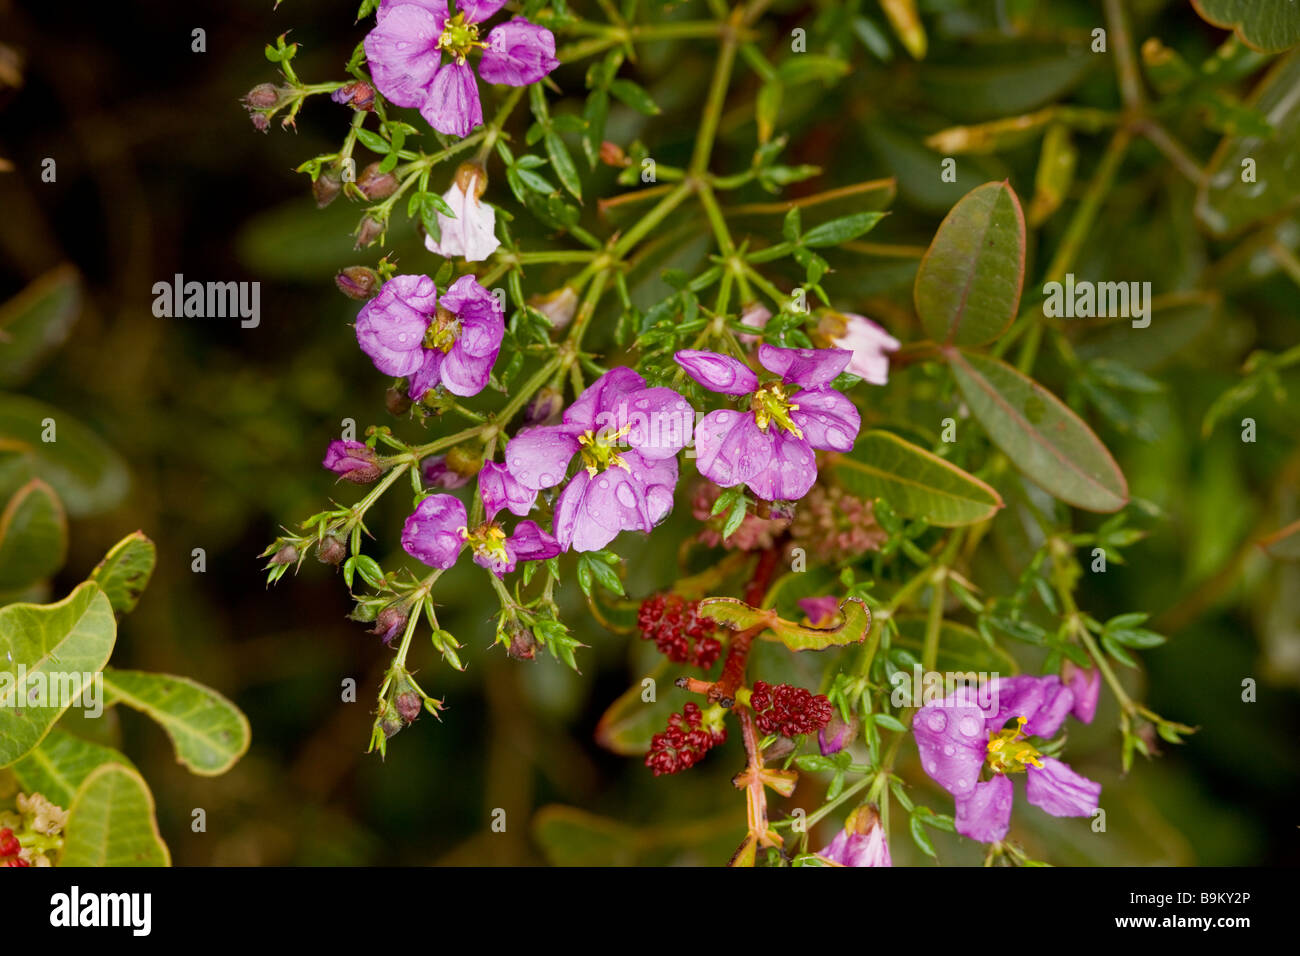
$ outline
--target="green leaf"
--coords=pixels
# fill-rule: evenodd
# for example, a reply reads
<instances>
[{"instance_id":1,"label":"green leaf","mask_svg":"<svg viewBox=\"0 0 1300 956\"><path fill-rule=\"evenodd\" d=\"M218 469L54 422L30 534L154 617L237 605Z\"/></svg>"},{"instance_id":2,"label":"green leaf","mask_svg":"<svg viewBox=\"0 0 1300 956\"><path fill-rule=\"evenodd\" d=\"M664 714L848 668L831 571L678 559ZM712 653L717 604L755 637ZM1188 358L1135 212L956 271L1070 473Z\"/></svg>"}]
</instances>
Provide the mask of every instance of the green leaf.
<instances>
[{"instance_id":1,"label":"green leaf","mask_svg":"<svg viewBox=\"0 0 1300 956\"><path fill-rule=\"evenodd\" d=\"M637 831L617 821L592 814L577 808L555 805L539 809L533 820L533 836L549 862L557 866L601 866L632 865L636 863L640 844Z\"/></svg>"},{"instance_id":2,"label":"green leaf","mask_svg":"<svg viewBox=\"0 0 1300 956\"><path fill-rule=\"evenodd\" d=\"M567 191L580 201L581 197L581 186L576 167L563 141L557 133L548 130L544 138L546 151L558 178Z\"/></svg>"},{"instance_id":3,"label":"green leaf","mask_svg":"<svg viewBox=\"0 0 1300 956\"><path fill-rule=\"evenodd\" d=\"M1300 43L1300 6L1291 0L1272 2L1268 0L1192 0L1192 4L1201 17L1216 26L1226 29L1233 29L1237 36L1249 46L1263 52L1276 53Z\"/></svg>"},{"instance_id":4,"label":"green leaf","mask_svg":"<svg viewBox=\"0 0 1300 956\"><path fill-rule=\"evenodd\" d=\"M1274 129L1273 137L1245 136L1227 137L1220 144L1206 169L1198 190L1195 209L1197 219L1218 237L1233 235L1278 212L1300 198L1300 177L1293 173L1294 157L1300 153L1300 98L1294 94L1300 87L1300 49L1280 59L1260 83L1248 103L1263 116ZM1242 181L1247 159L1254 167L1254 181ZM1300 12L1300 3L1279 4Z\"/></svg>"},{"instance_id":5,"label":"green leaf","mask_svg":"<svg viewBox=\"0 0 1300 956\"><path fill-rule=\"evenodd\" d=\"M940 343L975 346L994 341L1014 320L1019 304L1023 279L1025 255L1025 221L1019 200L1008 182L983 184L964 196L945 217L921 262L914 285L914 303L929 338Z\"/></svg>"},{"instance_id":6,"label":"green leaf","mask_svg":"<svg viewBox=\"0 0 1300 956\"><path fill-rule=\"evenodd\" d=\"M647 92L637 84L630 80L620 78L612 81L609 87L609 92L626 105L645 115L651 116L659 114L661 110Z\"/></svg>"},{"instance_id":7,"label":"green leaf","mask_svg":"<svg viewBox=\"0 0 1300 956\"><path fill-rule=\"evenodd\" d=\"M19 591L50 577L62 567L67 553L67 524L62 505L50 487L38 479L32 479L13 495L0 515L0 591Z\"/></svg>"},{"instance_id":8,"label":"green leaf","mask_svg":"<svg viewBox=\"0 0 1300 956\"><path fill-rule=\"evenodd\" d=\"M116 505L124 496L129 486L129 478L125 465L118 455L88 428L63 411L28 397L0 394L0 448L15 452L27 462L32 474L46 481L56 492L70 516L78 518L106 510Z\"/></svg>"},{"instance_id":9,"label":"green leaf","mask_svg":"<svg viewBox=\"0 0 1300 956\"><path fill-rule=\"evenodd\" d=\"M121 703L148 715L161 725L173 742L179 762L197 775L212 776L226 772L249 748L250 728L246 718L233 703L217 692L188 678L137 671L107 669L103 679L107 704Z\"/></svg>"},{"instance_id":10,"label":"green leaf","mask_svg":"<svg viewBox=\"0 0 1300 956\"><path fill-rule=\"evenodd\" d=\"M655 701L643 700L644 688L639 681L631 686L608 707L597 724L594 736L600 745L614 753L624 756L643 756L649 748L652 736L664 730L670 715L680 707L680 700L671 692L670 665L668 661L662 660L646 677L654 680L656 684Z\"/></svg>"},{"instance_id":11,"label":"green leaf","mask_svg":"<svg viewBox=\"0 0 1300 956\"><path fill-rule=\"evenodd\" d=\"M59 866L102 867L166 866L171 864L170 854L158 831L153 797L142 777L133 769L110 762L98 768L87 777L78 790L70 807Z\"/></svg>"},{"instance_id":12,"label":"green leaf","mask_svg":"<svg viewBox=\"0 0 1300 956\"><path fill-rule=\"evenodd\" d=\"M944 353L968 407L992 439L1018 469L1052 495L1076 507L1098 512L1115 512L1124 506L1128 499L1127 481L1108 451L1086 424L1056 396L999 359L949 348Z\"/></svg>"},{"instance_id":13,"label":"green leaf","mask_svg":"<svg viewBox=\"0 0 1300 956\"><path fill-rule=\"evenodd\" d=\"M113 748L81 738L55 727L40 744L11 767L21 789L28 793L40 793L59 807L69 808L81 784L96 768L107 763L116 763L129 767L133 766L126 757Z\"/></svg>"},{"instance_id":14,"label":"green leaf","mask_svg":"<svg viewBox=\"0 0 1300 956\"><path fill-rule=\"evenodd\" d=\"M872 616L864 603L856 599L849 599L840 606L841 623L834 627L820 628L799 624L781 618L774 610L755 608L737 599L724 597L711 597L700 601L698 614L737 630L761 626L771 631L762 635L764 639L781 642L794 651L817 650L859 642L865 638Z\"/></svg>"},{"instance_id":15,"label":"green leaf","mask_svg":"<svg viewBox=\"0 0 1300 956\"><path fill-rule=\"evenodd\" d=\"M948 527L968 525L987 519L1003 506L1002 499L993 488L942 458L889 432L874 430L860 435L851 453L831 457L836 476L846 489L862 498L885 498L899 514L914 518L923 518L933 525Z\"/></svg>"},{"instance_id":16,"label":"green leaf","mask_svg":"<svg viewBox=\"0 0 1300 956\"><path fill-rule=\"evenodd\" d=\"M909 819L909 829L913 840L920 849L929 857L937 859L938 855L928 834L924 828L922 817L914 813Z\"/></svg>"},{"instance_id":17,"label":"green leaf","mask_svg":"<svg viewBox=\"0 0 1300 956\"><path fill-rule=\"evenodd\" d=\"M62 345L81 312L83 299L80 277L73 267L64 265L55 268L32 283L0 308L0 386L9 387L22 384L38 369L47 356Z\"/></svg>"},{"instance_id":18,"label":"green leaf","mask_svg":"<svg viewBox=\"0 0 1300 956\"><path fill-rule=\"evenodd\" d=\"M133 611L150 579L156 562L156 545L141 531L135 531L113 546L92 572L91 577L107 595L116 614L123 615Z\"/></svg>"},{"instance_id":19,"label":"green leaf","mask_svg":"<svg viewBox=\"0 0 1300 956\"><path fill-rule=\"evenodd\" d=\"M377 134L363 128L357 128L357 137L370 151L380 154L385 154L389 153L391 148L390 144Z\"/></svg>"},{"instance_id":20,"label":"green leaf","mask_svg":"<svg viewBox=\"0 0 1300 956\"><path fill-rule=\"evenodd\" d=\"M754 607L738 599L726 597L711 597L701 601L698 607L698 614L735 630L744 630L760 625L768 625L776 616L774 612Z\"/></svg>"},{"instance_id":21,"label":"green leaf","mask_svg":"<svg viewBox=\"0 0 1300 956\"><path fill-rule=\"evenodd\" d=\"M0 767L7 766L34 749L81 691L86 675L101 671L111 655L116 636L116 624L108 597L92 582L85 582L62 601L50 605L12 604L0 609L0 661L6 669L0 672ZM19 668L25 667L27 700L19 700ZM45 688L44 706L33 704L29 692Z\"/></svg>"},{"instance_id":22,"label":"green leaf","mask_svg":"<svg viewBox=\"0 0 1300 956\"><path fill-rule=\"evenodd\" d=\"M887 215L882 212L863 212L832 220L815 227L807 232L803 237L803 244L809 247L820 247L833 246L855 239L869 231Z\"/></svg>"}]
</instances>

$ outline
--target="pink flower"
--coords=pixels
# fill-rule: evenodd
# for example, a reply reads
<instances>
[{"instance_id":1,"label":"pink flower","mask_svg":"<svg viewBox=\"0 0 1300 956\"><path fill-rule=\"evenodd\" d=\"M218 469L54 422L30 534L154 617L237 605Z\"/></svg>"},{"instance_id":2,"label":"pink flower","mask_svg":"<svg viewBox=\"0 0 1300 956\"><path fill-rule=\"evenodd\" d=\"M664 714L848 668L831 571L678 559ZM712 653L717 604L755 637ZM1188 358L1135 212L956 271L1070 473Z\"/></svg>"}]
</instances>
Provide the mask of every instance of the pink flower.
<instances>
[{"instance_id":1,"label":"pink flower","mask_svg":"<svg viewBox=\"0 0 1300 956\"><path fill-rule=\"evenodd\" d=\"M442 197L454 213L456 218L450 218L439 212L436 219L441 237L436 241L432 235L426 235L425 245L430 252L447 258L462 257L468 261L481 261L491 255L501 244L494 234L495 222L495 210L480 200L486 186L486 176L481 167L467 162L459 168L451 186Z\"/></svg>"},{"instance_id":2,"label":"pink flower","mask_svg":"<svg viewBox=\"0 0 1300 956\"><path fill-rule=\"evenodd\" d=\"M884 832L875 809L869 806L863 806L855 810L846 821L844 829L818 855L835 864L852 867L892 867L892 862Z\"/></svg>"},{"instance_id":3,"label":"pink flower","mask_svg":"<svg viewBox=\"0 0 1300 956\"><path fill-rule=\"evenodd\" d=\"M845 313L827 317L822 324L822 330L836 347L852 351L853 357L845 371L861 378L872 385L887 385L890 361L889 356L900 348L900 342L888 334L880 325L861 315L850 313Z\"/></svg>"}]
</instances>

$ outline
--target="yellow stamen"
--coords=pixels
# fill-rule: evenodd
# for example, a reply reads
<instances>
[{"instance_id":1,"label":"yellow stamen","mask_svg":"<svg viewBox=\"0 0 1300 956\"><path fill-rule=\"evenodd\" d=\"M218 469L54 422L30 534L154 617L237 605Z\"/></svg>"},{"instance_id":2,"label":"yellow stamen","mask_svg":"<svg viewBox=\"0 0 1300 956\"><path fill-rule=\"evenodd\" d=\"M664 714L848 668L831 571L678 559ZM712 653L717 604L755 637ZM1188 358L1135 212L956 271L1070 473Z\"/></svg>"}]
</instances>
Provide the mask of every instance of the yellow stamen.
<instances>
[{"instance_id":1,"label":"yellow stamen","mask_svg":"<svg viewBox=\"0 0 1300 956\"><path fill-rule=\"evenodd\" d=\"M989 734L986 759L991 769L996 773L1007 773L1024 772L1027 764L1041 769L1040 752L1030 744L1024 741L1023 727L1028 719L1022 716L1016 718L1017 723L1015 728Z\"/></svg>"}]
</instances>

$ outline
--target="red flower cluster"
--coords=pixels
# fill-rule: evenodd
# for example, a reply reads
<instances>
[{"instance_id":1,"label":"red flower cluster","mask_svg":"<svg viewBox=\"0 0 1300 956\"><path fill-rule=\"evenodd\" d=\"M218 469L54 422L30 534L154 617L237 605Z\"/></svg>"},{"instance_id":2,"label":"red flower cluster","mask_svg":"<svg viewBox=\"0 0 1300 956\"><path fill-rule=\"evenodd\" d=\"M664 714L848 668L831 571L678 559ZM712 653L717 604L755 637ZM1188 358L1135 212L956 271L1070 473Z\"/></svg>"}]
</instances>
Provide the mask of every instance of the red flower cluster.
<instances>
[{"instance_id":1,"label":"red flower cluster","mask_svg":"<svg viewBox=\"0 0 1300 956\"><path fill-rule=\"evenodd\" d=\"M718 640L711 636L715 625L698 614L698 601L687 601L677 594L661 594L645 599L638 611L638 625L643 639L652 640L660 652L676 663L685 663L705 669L712 666L720 654L721 646Z\"/></svg>"},{"instance_id":2,"label":"red flower cluster","mask_svg":"<svg viewBox=\"0 0 1300 956\"><path fill-rule=\"evenodd\" d=\"M690 702L685 705L682 714L671 714L666 731L653 736L650 751L646 754L645 765L653 770L654 775L671 774L687 769L700 761L711 748L724 742L726 738L726 728L711 730L701 726L702 714L697 704Z\"/></svg>"},{"instance_id":3,"label":"red flower cluster","mask_svg":"<svg viewBox=\"0 0 1300 956\"><path fill-rule=\"evenodd\" d=\"M772 686L762 681L757 681L753 684L750 706L754 713L757 726L765 734L778 733L787 737L815 733L823 728L832 717L833 707L825 695L814 695L808 690L786 684Z\"/></svg>"},{"instance_id":4,"label":"red flower cluster","mask_svg":"<svg viewBox=\"0 0 1300 956\"><path fill-rule=\"evenodd\" d=\"M11 867L29 867L29 863L18 856L21 849L21 845L11 829L3 827L0 831L0 865Z\"/></svg>"}]
</instances>

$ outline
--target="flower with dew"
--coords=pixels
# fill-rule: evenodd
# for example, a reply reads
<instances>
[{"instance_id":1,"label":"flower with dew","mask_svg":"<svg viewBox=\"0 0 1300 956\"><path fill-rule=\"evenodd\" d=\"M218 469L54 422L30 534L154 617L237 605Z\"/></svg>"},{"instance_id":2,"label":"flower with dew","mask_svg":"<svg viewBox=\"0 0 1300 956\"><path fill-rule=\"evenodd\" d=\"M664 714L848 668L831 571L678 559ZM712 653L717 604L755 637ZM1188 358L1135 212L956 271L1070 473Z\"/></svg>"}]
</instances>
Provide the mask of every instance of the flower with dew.
<instances>
[{"instance_id":1,"label":"flower with dew","mask_svg":"<svg viewBox=\"0 0 1300 956\"><path fill-rule=\"evenodd\" d=\"M901 347L901 343L887 333L883 327L863 316L851 313L828 313L819 321L818 332L834 347L851 351L854 355L845 370L871 384L882 386L887 385L890 363L890 355Z\"/></svg>"},{"instance_id":2,"label":"flower with dew","mask_svg":"<svg viewBox=\"0 0 1300 956\"><path fill-rule=\"evenodd\" d=\"M1075 705L1075 693L1054 676L999 678L990 685L992 705L986 709L976 706L970 693L960 691L944 700L923 706L914 717L912 726L925 772L954 796L956 830L967 837L986 843L1001 841L1008 832L1014 793L1011 775L1024 773L1027 801L1054 816L1090 816L1097 808L1101 785L1082 776L1061 761L1042 755L1030 737L1053 737ZM1014 717L1014 727L1005 726Z\"/></svg>"},{"instance_id":3,"label":"flower with dew","mask_svg":"<svg viewBox=\"0 0 1300 956\"><path fill-rule=\"evenodd\" d=\"M470 274L457 279L439 300L433 280L425 276L399 275L391 278L359 312L356 324L357 341L382 373L409 378L409 396L417 402L430 389L440 384L449 392L462 397L475 395L486 386L500 349L504 333L504 317L498 301Z\"/></svg>"},{"instance_id":4,"label":"flower with dew","mask_svg":"<svg viewBox=\"0 0 1300 956\"><path fill-rule=\"evenodd\" d=\"M518 562L544 560L558 555L562 551L555 539L532 520L519 521L509 536L495 519L503 507L520 518L530 512L536 500L536 492L519 485L501 463L487 462L479 475L478 490L485 508L485 520L470 530L465 506L453 495L437 494L424 498L405 522L401 537L402 547L412 556L433 568L446 569L455 565L463 546L469 545L475 563L501 577L515 569Z\"/></svg>"},{"instance_id":5,"label":"flower with dew","mask_svg":"<svg viewBox=\"0 0 1300 956\"><path fill-rule=\"evenodd\" d=\"M877 811L871 805L862 805L852 812L846 821L844 827L831 843L816 855L836 865L851 867L892 867L892 862L883 828L880 823Z\"/></svg>"},{"instance_id":6,"label":"flower with dew","mask_svg":"<svg viewBox=\"0 0 1300 956\"><path fill-rule=\"evenodd\" d=\"M482 167L472 163L465 163L459 167L450 187L442 197L454 214L454 219L439 212L436 217L440 236L436 241L432 235L426 235L425 245L430 252L447 258L462 257L468 261L481 261L491 255L501 245L495 234L495 212L492 206L480 201L486 186L486 174Z\"/></svg>"},{"instance_id":7,"label":"flower with dew","mask_svg":"<svg viewBox=\"0 0 1300 956\"><path fill-rule=\"evenodd\" d=\"M680 394L667 387L648 388L643 378L630 368L618 367L601 376L563 413L561 424L523 429L508 444L505 458L512 477L528 489L539 490L562 484L572 459L579 458L581 466L561 492L555 508L554 534L565 549L586 551L602 549L622 530L649 531L671 511L678 470L676 455L687 443L695 412Z\"/></svg>"},{"instance_id":8,"label":"flower with dew","mask_svg":"<svg viewBox=\"0 0 1300 956\"><path fill-rule=\"evenodd\" d=\"M697 466L701 474L724 488L744 483L758 498L772 501L801 499L811 488L817 477L815 448L843 452L851 451L861 424L860 414L852 402L829 385L853 357L851 352L835 349L790 349L763 344L758 351L759 364L778 377L762 383L752 369L736 359L708 351L678 350L674 359L695 381L712 391L728 395L748 397L748 410L719 409L706 415L696 429Z\"/></svg>"},{"instance_id":9,"label":"flower with dew","mask_svg":"<svg viewBox=\"0 0 1300 956\"><path fill-rule=\"evenodd\" d=\"M329 445L322 463L323 467L337 474L341 478L357 484L364 484L372 482L382 474L384 469L378 462L374 449L364 443L351 440L334 440Z\"/></svg>"},{"instance_id":10,"label":"flower with dew","mask_svg":"<svg viewBox=\"0 0 1300 956\"><path fill-rule=\"evenodd\" d=\"M498 12L506 0L457 0L453 15L446 0L383 0L378 10L376 25L363 42L375 87L396 106L416 108L433 129L445 134L463 137L483 122L481 104L475 72L467 60L472 52L481 51L477 75L486 82L518 87L539 81L558 66L552 32L519 16L494 27L483 41L480 37L480 24Z\"/></svg>"}]
</instances>

